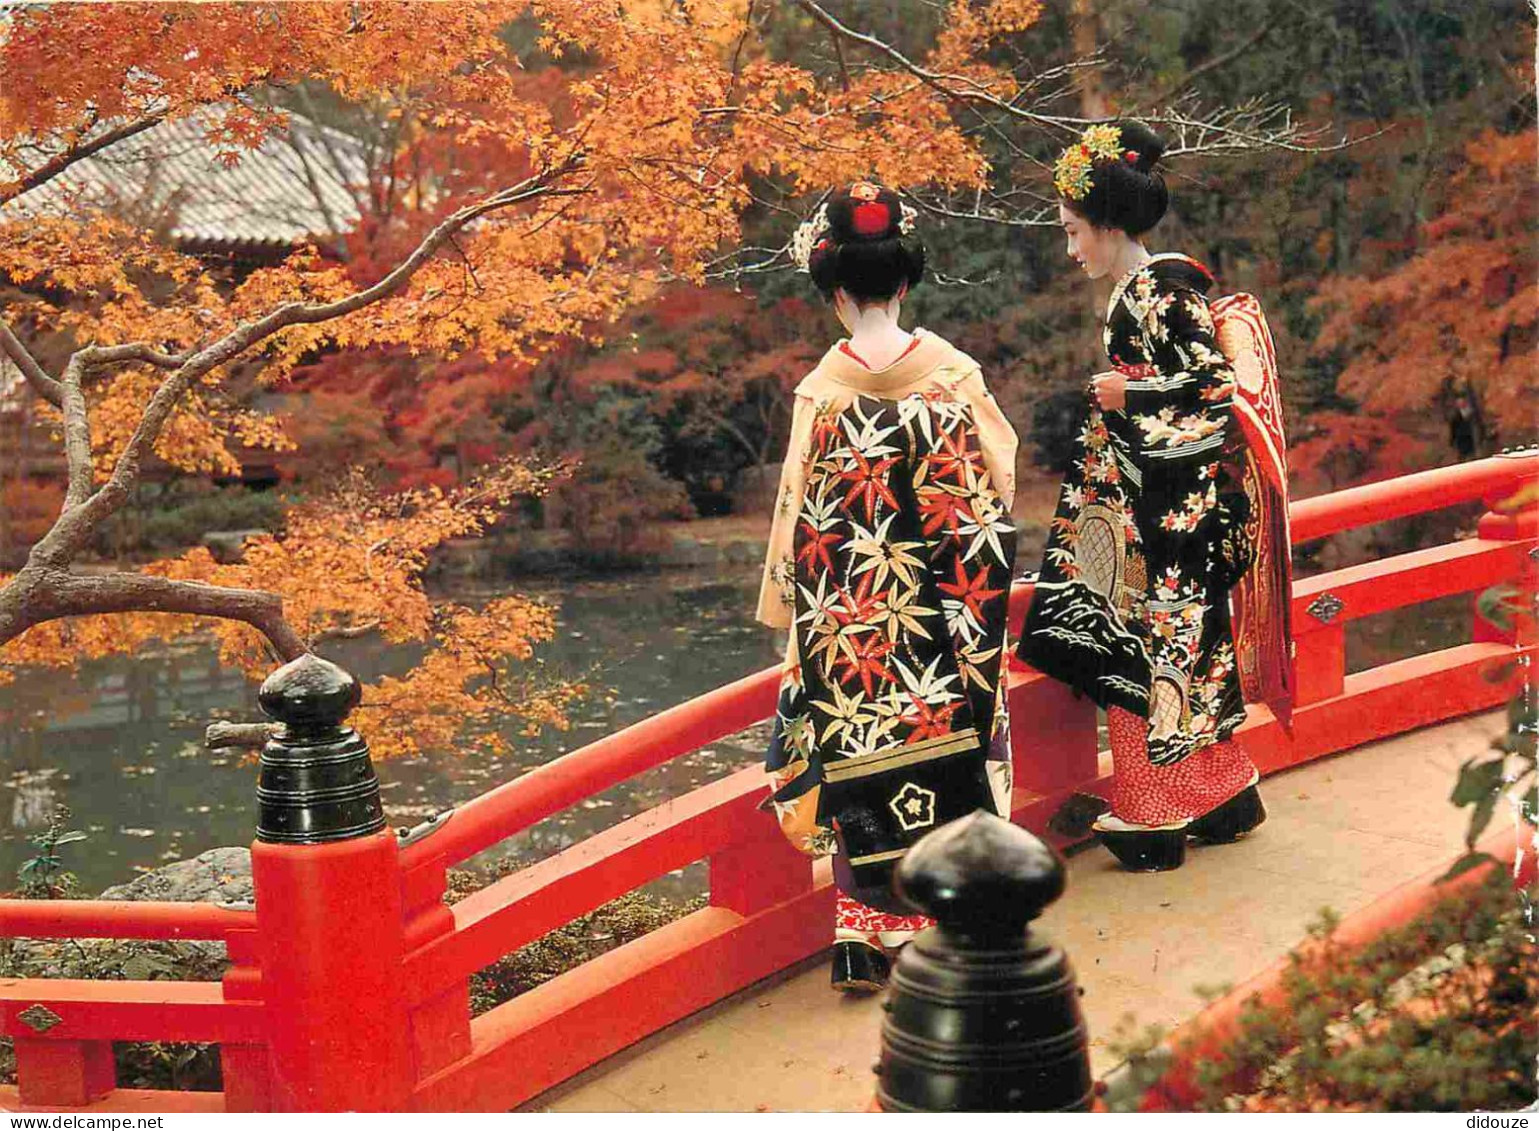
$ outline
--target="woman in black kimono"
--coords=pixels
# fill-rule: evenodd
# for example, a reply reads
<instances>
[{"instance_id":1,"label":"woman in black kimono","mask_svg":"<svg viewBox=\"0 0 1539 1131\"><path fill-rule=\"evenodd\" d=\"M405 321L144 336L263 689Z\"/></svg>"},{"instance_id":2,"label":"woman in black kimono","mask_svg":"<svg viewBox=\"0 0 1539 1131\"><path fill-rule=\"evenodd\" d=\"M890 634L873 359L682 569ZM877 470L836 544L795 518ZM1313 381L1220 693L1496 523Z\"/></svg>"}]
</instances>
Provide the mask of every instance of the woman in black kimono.
<instances>
[{"instance_id":1,"label":"woman in black kimono","mask_svg":"<svg viewBox=\"0 0 1539 1131\"><path fill-rule=\"evenodd\" d=\"M1250 510L1237 465L1240 436L1232 416L1236 375L1217 342L1205 293L1213 280L1204 267L1183 255L1150 255L1142 241L1167 209L1167 190L1156 167L1165 143L1139 123L1095 125L1061 156L1054 170L1068 252L1093 279L1114 279L1102 341L1113 368L1095 377L1020 645L1022 660L1090 697L1107 712L1115 776L1110 808L1095 824L1103 843L1132 871L1166 870L1181 865L1188 836L1213 843L1236 839L1264 820L1255 767L1231 736L1245 716L1227 593L1252 560L1254 531L1246 529Z\"/></svg>"},{"instance_id":2,"label":"woman in black kimono","mask_svg":"<svg viewBox=\"0 0 1539 1131\"><path fill-rule=\"evenodd\" d=\"M1015 534L1010 522L1016 436L987 390L977 363L934 333L900 328L901 299L921 278L924 259L911 212L891 191L863 181L833 194L797 235L795 254L849 331L799 384L758 607L761 622L790 630L773 737L767 759L774 811L791 842L812 856L833 855L837 887L833 984L846 992L880 989L888 970L887 953L927 923L894 901L891 872L908 847L926 832L981 807L1009 815L1009 729L1002 675Z\"/></svg>"}]
</instances>

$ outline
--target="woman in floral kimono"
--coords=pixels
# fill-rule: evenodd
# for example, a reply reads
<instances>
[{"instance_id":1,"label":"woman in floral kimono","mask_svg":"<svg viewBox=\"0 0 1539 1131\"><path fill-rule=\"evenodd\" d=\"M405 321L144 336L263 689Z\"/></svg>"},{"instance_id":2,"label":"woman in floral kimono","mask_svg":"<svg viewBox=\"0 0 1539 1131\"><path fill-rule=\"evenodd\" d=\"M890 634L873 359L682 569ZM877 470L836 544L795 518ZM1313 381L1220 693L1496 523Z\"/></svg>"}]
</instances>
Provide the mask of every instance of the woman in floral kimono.
<instances>
[{"instance_id":1,"label":"woman in floral kimono","mask_svg":"<svg viewBox=\"0 0 1539 1131\"><path fill-rule=\"evenodd\" d=\"M924 251L913 230L914 213L887 189L861 182L834 194L798 232L792 250L849 332L798 386L757 615L767 625L791 629L768 762L774 809L790 841L813 856L833 854L837 896L833 983L842 990L873 990L886 982L889 948L900 945L928 921L908 914L890 892L891 873L907 847L930 829L980 808L1009 813L1009 734L1002 677L1015 532L1010 522L1016 440L971 358L922 328L906 333L898 324L900 301L923 274Z\"/></svg>"},{"instance_id":2,"label":"woman in floral kimono","mask_svg":"<svg viewBox=\"0 0 1539 1131\"><path fill-rule=\"evenodd\" d=\"M1231 736L1245 716L1227 593L1251 563L1256 538L1237 466L1240 432L1231 418L1236 376L1218 345L1205 293L1213 280L1204 267L1182 254L1150 255L1142 241L1167 209L1167 189L1155 168L1165 144L1144 126L1130 123L1093 126L1061 156L1054 170L1068 252L1093 279L1114 279L1102 339L1113 369L1094 378L1071 470L1065 480L1020 646L1022 660L1090 697L1107 711L1114 770L1113 797L1095 827L1104 844L1132 871L1168 870L1182 864L1187 837L1218 843L1239 838L1264 820L1255 767Z\"/></svg>"}]
</instances>

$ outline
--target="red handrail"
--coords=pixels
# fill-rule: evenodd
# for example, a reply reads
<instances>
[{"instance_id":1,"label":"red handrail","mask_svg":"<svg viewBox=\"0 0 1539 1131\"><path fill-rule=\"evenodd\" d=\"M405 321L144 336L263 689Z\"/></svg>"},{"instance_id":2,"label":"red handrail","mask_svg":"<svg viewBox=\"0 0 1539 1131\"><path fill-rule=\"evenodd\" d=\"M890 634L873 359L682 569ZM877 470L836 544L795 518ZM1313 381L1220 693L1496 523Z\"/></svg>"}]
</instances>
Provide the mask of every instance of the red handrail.
<instances>
[{"instance_id":1,"label":"red handrail","mask_svg":"<svg viewBox=\"0 0 1539 1131\"><path fill-rule=\"evenodd\" d=\"M440 854L451 863L460 861L586 798L688 752L741 731L773 713L780 673L778 666L759 671L623 729L543 765L466 803L432 836L407 848L402 857L406 869Z\"/></svg>"},{"instance_id":2,"label":"red handrail","mask_svg":"<svg viewBox=\"0 0 1539 1131\"><path fill-rule=\"evenodd\" d=\"M1525 453L1492 457L1454 466L1433 469L1294 502L1290 507L1292 538L1296 545L1342 531L1510 492L1527 479L1539 477L1539 451L1530 450Z\"/></svg>"},{"instance_id":3,"label":"red handrail","mask_svg":"<svg viewBox=\"0 0 1539 1131\"><path fill-rule=\"evenodd\" d=\"M91 937L160 940L225 940L231 931L250 930L255 926L254 913L195 903L0 899L0 937L47 938Z\"/></svg>"}]
</instances>

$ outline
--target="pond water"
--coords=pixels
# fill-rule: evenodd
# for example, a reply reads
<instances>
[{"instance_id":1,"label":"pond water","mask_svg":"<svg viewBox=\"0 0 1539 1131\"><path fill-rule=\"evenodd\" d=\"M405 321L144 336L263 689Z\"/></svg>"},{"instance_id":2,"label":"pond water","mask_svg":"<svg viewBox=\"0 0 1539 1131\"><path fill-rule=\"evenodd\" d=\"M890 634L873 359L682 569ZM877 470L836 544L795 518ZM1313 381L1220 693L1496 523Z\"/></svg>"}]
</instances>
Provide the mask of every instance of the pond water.
<instances>
[{"instance_id":1,"label":"pond water","mask_svg":"<svg viewBox=\"0 0 1539 1131\"><path fill-rule=\"evenodd\" d=\"M218 665L213 647L187 643L144 656L83 664L78 670L22 673L13 685L0 689L0 716L12 721L0 730L0 889L9 887L18 867L38 850L30 843L60 802L71 808L69 827L90 835L60 851L89 894L153 867L218 846L248 844L254 836L256 767L238 751L210 752L201 747L203 729L211 718L260 719L254 684ZM738 568L728 572L641 575L560 585L519 584L516 590L560 603L558 637L539 652L555 674L581 675L597 690L575 709L572 729L527 739L508 731L514 755L503 759L449 752L377 763L389 824L410 825L609 732L779 661L780 634L752 621L758 573ZM758 735L676 760L559 815L488 853L522 862L543 857L597 830L757 759L762 751ZM365 680L403 670L412 653L367 640L341 641L326 654ZM455 590L453 598L472 601L494 592Z\"/></svg>"},{"instance_id":2,"label":"pond water","mask_svg":"<svg viewBox=\"0 0 1539 1131\"><path fill-rule=\"evenodd\" d=\"M219 846L248 844L254 835L256 766L237 752L210 753L201 746L202 731L211 718L258 719L254 685L218 666L213 648L187 642L147 656L85 664L78 671L24 673L0 695L0 891L36 850L30 842L60 802L72 809L69 827L89 833L87 840L63 848L65 862L89 894L166 862ZM575 710L572 730L526 739L509 734L515 754L503 759L448 752L378 764L389 824L410 825L594 739L779 660L781 636L751 620L758 571L739 567L728 571L637 575L556 585L519 583L517 590L560 603L558 638L540 652L555 674L581 675L599 690ZM768 735L766 726L689 755L612 789L501 844L477 863L523 863L542 858L622 819L759 759ZM1353 670L1469 640L1471 598L1456 597L1349 625L1348 667ZM413 655L369 640L342 641L327 654L365 680L405 669ZM702 866L665 878L657 890L674 896L703 888ZM494 595L488 589L450 594L463 601Z\"/></svg>"}]
</instances>

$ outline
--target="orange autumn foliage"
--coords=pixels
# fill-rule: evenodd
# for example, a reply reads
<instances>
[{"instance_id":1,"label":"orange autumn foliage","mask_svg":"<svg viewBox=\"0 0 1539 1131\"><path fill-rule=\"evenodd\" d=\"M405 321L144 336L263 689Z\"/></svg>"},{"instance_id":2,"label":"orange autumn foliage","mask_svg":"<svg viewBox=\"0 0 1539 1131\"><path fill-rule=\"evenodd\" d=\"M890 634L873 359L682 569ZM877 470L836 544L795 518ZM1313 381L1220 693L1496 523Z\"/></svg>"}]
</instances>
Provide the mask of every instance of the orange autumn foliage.
<instances>
[{"instance_id":1,"label":"orange autumn foliage","mask_svg":"<svg viewBox=\"0 0 1539 1131\"><path fill-rule=\"evenodd\" d=\"M1449 197L1441 214L1424 226L1419 249L1403 264L1379 278L1347 277L1327 282L1314 302L1329 315L1317 338L1318 351L1343 350L1347 363L1338 380L1338 391L1360 402L1370 412L1423 410L1436 404L1446 382L1469 382L1487 413L1512 440L1526 440L1535 434L1534 404L1539 403L1539 367L1534 364L1539 339L1539 257L1536 253L1539 219L1533 196L1536 135L1532 129L1512 135L1488 130L1466 148L1463 168L1451 179Z\"/></svg>"},{"instance_id":2,"label":"orange autumn foliage","mask_svg":"<svg viewBox=\"0 0 1539 1131\"><path fill-rule=\"evenodd\" d=\"M1315 493L1391 478L1420 465L1426 458L1425 446L1390 419L1372 414L1319 411L1306 416L1295 429L1295 441L1288 450L1288 461L1295 488Z\"/></svg>"},{"instance_id":3,"label":"orange autumn foliage","mask_svg":"<svg viewBox=\"0 0 1539 1131\"><path fill-rule=\"evenodd\" d=\"M709 5L682 18L674 5L550 0L537 4L297 3L56 5L17 13L0 54L0 162L24 170L36 146L66 147L90 136L90 122L178 115L205 104L231 107L210 138L231 161L286 121L280 109L233 101L231 95L278 83L323 82L348 99L373 100L421 125L402 145L415 161L436 159L427 132L462 155L387 246L395 246L473 197L580 148L583 164L568 186L582 195L546 197L525 213L491 214L448 253L424 264L401 296L324 324L292 328L268 345L264 381L277 382L317 349L405 345L417 353L522 356L559 340L590 333L625 305L651 294L662 272L697 280L712 252L736 242L754 178L783 177L795 193L870 174L897 186L937 180L948 188L977 187L986 175L985 158L934 92L897 73L871 68L845 89L823 89L810 70L732 49L745 30L746 2ZM280 266L256 271L229 297L218 295L201 265L112 219L47 218L5 226L0 273L41 297L13 305L11 319L102 343L147 339L180 350L287 301L331 301L351 291L378 261L368 255L345 267L302 248ZM1031 21L1036 4L1000 1L960 5L936 56L948 64ZM579 51L585 59L554 86L543 71L531 80L495 32L511 20L531 15L541 23L540 50L555 61ZM158 454L186 470L229 469L233 459L214 428L194 437L184 426L181 441L162 440ZM142 388L100 388L94 408L110 433L134 418ZM975 65L969 77L1008 94L1006 71L989 81Z\"/></svg>"},{"instance_id":4,"label":"orange autumn foliage","mask_svg":"<svg viewBox=\"0 0 1539 1131\"><path fill-rule=\"evenodd\" d=\"M478 536L514 498L542 494L564 468L535 469L512 461L450 492L430 488L382 497L360 473L325 497L296 507L287 514L283 534L248 538L241 563L220 564L203 547L145 566L145 572L159 576L283 593L287 618L300 634L322 648L327 638L376 631L387 643L426 645L427 657L402 678L386 678L371 686L357 715L379 757L471 744L501 751L506 741L490 724L498 718L519 717L530 727L565 724L564 707L584 689L573 684L532 685L516 671L554 631L554 609L522 596L501 597L477 608L429 599L420 582L431 551L449 539ZM149 643L199 632L213 633L223 661L260 680L273 668L273 657L262 636L241 622L151 612L55 620L34 627L7 645L0 680L10 668L27 665L54 666L113 655L131 655Z\"/></svg>"}]
</instances>

